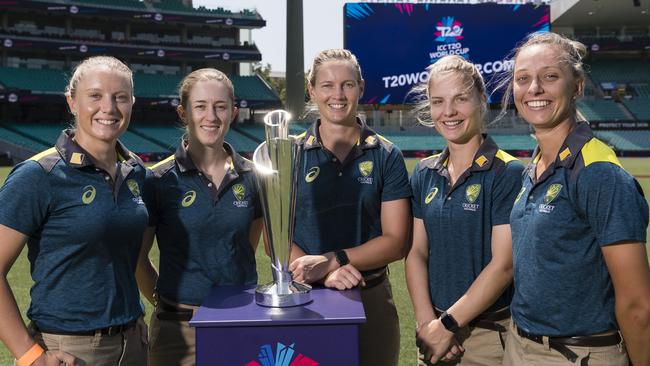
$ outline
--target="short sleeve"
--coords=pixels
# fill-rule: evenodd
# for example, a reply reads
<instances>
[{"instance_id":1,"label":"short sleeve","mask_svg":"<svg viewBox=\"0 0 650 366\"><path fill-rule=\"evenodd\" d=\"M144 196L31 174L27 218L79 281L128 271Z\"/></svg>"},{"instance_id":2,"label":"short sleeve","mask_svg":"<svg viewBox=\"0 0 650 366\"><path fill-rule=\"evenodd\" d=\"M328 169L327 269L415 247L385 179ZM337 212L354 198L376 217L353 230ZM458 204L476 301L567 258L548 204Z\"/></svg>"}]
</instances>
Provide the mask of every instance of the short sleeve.
<instances>
[{"instance_id":1,"label":"short sleeve","mask_svg":"<svg viewBox=\"0 0 650 366\"><path fill-rule=\"evenodd\" d=\"M28 160L16 166L10 173L0 191L0 224L13 229L26 235L31 236L40 231L48 215L52 199L52 193L46 171L35 161Z\"/></svg>"},{"instance_id":2,"label":"short sleeve","mask_svg":"<svg viewBox=\"0 0 650 366\"><path fill-rule=\"evenodd\" d=\"M403 157L401 151L395 146L393 146L388 156L385 167L384 176L384 181L381 200L382 202L411 197L411 190L408 179L408 175Z\"/></svg>"},{"instance_id":3,"label":"short sleeve","mask_svg":"<svg viewBox=\"0 0 650 366\"><path fill-rule=\"evenodd\" d=\"M496 175L492 192L492 201L491 220L493 226L506 224L510 224L510 214L515 200L522 186L522 173L524 169L523 164L518 161L511 161L505 165L504 170Z\"/></svg>"},{"instance_id":4,"label":"short sleeve","mask_svg":"<svg viewBox=\"0 0 650 366\"><path fill-rule=\"evenodd\" d=\"M645 242L648 223L648 206L640 186L632 176L620 167L610 163L600 162L592 164L585 168L580 173L577 179L577 200L578 210L588 221L595 234L597 242L601 247L623 241Z\"/></svg>"},{"instance_id":5,"label":"short sleeve","mask_svg":"<svg viewBox=\"0 0 650 366\"><path fill-rule=\"evenodd\" d=\"M410 179L410 184L412 192L411 203L413 217L422 219L421 196L421 183L420 179L421 175L420 162L414 168L413 172Z\"/></svg>"},{"instance_id":6,"label":"short sleeve","mask_svg":"<svg viewBox=\"0 0 650 366\"><path fill-rule=\"evenodd\" d=\"M142 196L148 211L149 219L148 226L157 226L159 217L159 207L157 197L157 185L159 184L160 178L156 177L155 173L147 168L146 173L144 187Z\"/></svg>"}]
</instances>

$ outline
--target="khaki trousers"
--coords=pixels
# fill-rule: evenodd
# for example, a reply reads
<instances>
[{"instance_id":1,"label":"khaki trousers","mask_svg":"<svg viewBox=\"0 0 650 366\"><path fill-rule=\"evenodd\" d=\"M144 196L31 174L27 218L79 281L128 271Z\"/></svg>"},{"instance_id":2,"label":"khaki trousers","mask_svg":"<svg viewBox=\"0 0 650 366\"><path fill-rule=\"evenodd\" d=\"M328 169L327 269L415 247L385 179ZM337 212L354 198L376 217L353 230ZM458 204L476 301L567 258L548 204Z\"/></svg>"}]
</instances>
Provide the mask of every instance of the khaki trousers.
<instances>
[{"instance_id":1,"label":"khaki trousers","mask_svg":"<svg viewBox=\"0 0 650 366\"><path fill-rule=\"evenodd\" d=\"M450 362L439 362L435 364L441 366L445 365L470 366L501 366L503 361L504 353L504 347L502 342L505 342L508 335L507 331L503 332L476 327L471 327L467 326L460 329L456 336L458 340L465 349L461 357ZM424 355L418 351L418 365L423 366L432 366L430 362L424 360ZM504 327L507 330L510 324L510 318L494 322Z\"/></svg>"},{"instance_id":2,"label":"khaki trousers","mask_svg":"<svg viewBox=\"0 0 650 366\"><path fill-rule=\"evenodd\" d=\"M149 363L152 366L195 366L195 329L189 326L189 321L177 320L159 319L158 315L163 312L158 304L155 309L152 315L150 325L151 332L150 336ZM188 309L196 310L199 307L191 307L187 305L178 305Z\"/></svg>"},{"instance_id":3,"label":"khaki trousers","mask_svg":"<svg viewBox=\"0 0 650 366\"><path fill-rule=\"evenodd\" d=\"M141 317L134 327L122 333L110 336L98 333L93 336L63 335L39 332L34 330L33 326L29 327L30 332L35 341L46 350L60 350L71 354L77 358L77 366L147 366L147 326Z\"/></svg>"},{"instance_id":4,"label":"khaki trousers","mask_svg":"<svg viewBox=\"0 0 650 366\"><path fill-rule=\"evenodd\" d=\"M364 307L367 323L360 325L360 366L397 366L399 357L400 339L399 319L393 299L391 285L387 275L385 280L370 289L361 288L361 296Z\"/></svg>"},{"instance_id":5,"label":"khaki trousers","mask_svg":"<svg viewBox=\"0 0 650 366\"><path fill-rule=\"evenodd\" d=\"M569 365L592 366L626 366L629 364L626 350L623 344L603 347L588 347L566 346L572 351L578 355L577 361L573 362L569 361L565 356L548 346L548 341L544 340L544 344L540 344L518 335L513 323L509 330L504 359L504 366L564 366Z\"/></svg>"}]
</instances>

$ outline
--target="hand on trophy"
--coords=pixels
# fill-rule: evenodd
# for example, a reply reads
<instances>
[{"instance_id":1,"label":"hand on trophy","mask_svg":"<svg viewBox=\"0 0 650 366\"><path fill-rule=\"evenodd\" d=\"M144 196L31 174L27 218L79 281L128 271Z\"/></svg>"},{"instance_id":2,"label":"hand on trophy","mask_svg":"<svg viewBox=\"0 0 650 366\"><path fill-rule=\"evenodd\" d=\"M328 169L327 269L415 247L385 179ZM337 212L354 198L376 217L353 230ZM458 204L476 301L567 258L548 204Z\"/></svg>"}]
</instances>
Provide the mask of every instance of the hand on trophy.
<instances>
[{"instance_id":1,"label":"hand on trophy","mask_svg":"<svg viewBox=\"0 0 650 366\"><path fill-rule=\"evenodd\" d=\"M347 264L331 272L326 276L324 281L324 285L329 288L335 288L339 290L344 290L353 288L360 284L361 287L365 286L365 282L361 273L355 267L350 264Z\"/></svg>"},{"instance_id":2,"label":"hand on trophy","mask_svg":"<svg viewBox=\"0 0 650 366\"><path fill-rule=\"evenodd\" d=\"M289 270L292 274L294 280L300 282L309 284L321 280L340 265L336 262L333 252L329 252L321 255L305 255L293 261L289 266Z\"/></svg>"}]
</instances>

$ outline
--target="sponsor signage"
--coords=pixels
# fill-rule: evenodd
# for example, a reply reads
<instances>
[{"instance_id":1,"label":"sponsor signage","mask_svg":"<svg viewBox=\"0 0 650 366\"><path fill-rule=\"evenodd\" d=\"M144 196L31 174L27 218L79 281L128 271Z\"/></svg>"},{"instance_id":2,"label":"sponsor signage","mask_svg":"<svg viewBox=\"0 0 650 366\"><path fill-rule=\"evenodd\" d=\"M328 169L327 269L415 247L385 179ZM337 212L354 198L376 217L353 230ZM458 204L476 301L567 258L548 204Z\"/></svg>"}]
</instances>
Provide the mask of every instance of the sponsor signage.
<instances>
[{"instance_id":1,"label":"sponsor signage","mask_svg":"<svg viewBox=\"0 0 650 366\"><path fill-rule=\"evenodd\" d=\"M426 67L447 55L458 55L472 61L487 81L501 73L512 69L512 62L507 59L512 49L529 33L549 30L550 10L549 5L519 4L471 4L351 3L344 6L344 46L358 57L366 84L361 104L408 104L407 93L414 85L427 80ZM490 102L498 102L500 96L495 94Z\"/></svg>"}]
</instances>

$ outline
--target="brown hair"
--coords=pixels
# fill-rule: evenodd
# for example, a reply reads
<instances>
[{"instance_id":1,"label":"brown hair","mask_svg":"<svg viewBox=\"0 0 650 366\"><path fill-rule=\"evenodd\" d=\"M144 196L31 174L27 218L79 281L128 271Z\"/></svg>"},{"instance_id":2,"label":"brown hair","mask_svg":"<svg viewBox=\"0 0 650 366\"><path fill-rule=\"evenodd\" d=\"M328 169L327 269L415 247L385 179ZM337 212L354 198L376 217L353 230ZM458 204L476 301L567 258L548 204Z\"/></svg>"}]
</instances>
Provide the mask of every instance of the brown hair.
<instances>
[{"instance_id":1,"label":"brown hair","mask_svg":"<svg viewBox=\"0 0 650 366\"><path fill-rule=\"evenodd\" d=\"M203 68L192 72L183 79L179 85L178 95L180 96L180 104L183 108L187 108L187 103L189 103L189 96L192 89L197 82L202 81L216 80L225 84L228 88L231 101L234 105L234 88L231 80L227 77L225 73L213 68Z\"/></svg>"},{"instance_id":2,"label":"brown hair","mask_svg":"<svg viewBox=\"0 0 650 366\"><path fill-rule=\"evenodd\" d=\"M133 74L130 68L121 61L114 57L110 56L94 56L84 60L76 66L70 79L68 84L65 89L65 95L74 99L78 83L89 70L99 67L105 67L123 73L129 81L131 85L131 93L133 97Z\"/></svg>"},{"instance_id":3,"label":"brown hair","mask_svg":"<svg viewBox=\"0 0 650 366\"><path fill-rule=\"evenodd\" d=\"M581 80L585 80L585 72L582 60L587 54L587 49L585 45L577 41L571 40L564 36L550 32L537 32L531 34L513 51L514 55L511 59L513 60L513 68L507 73L505 78L498 83L497 89L506 89L502 98L501 112L496 120L500 119L506 115L508 106L510 105L513 95L513 77L515 69L517 57L523 49L536 45L549 45L557 47L562 51L562 53L558 62L569 66L575 78Z\"/></svg>"},{"instance_id":4,"label":"brown hair","mask_svg":"<svg viewBox=\"0 0 650 366\"><path fill-rule=\"evenodd\" d=\"M487 111L487 106L486 89L484 81L480 73L474 64L457 55L449 55L443 57L427 67L428 76L426 81L417 85L409 92L409 96L414 98L415 104L414 112L418 122L426 126L432 127L436 123L432 119L430 112L429 97L430 85L431 81L438 77L453 74L459 77L463 83L467 92L474 91L478 94L481 104L480 118L482 122Z\"/></svg>"}]
</instances>

